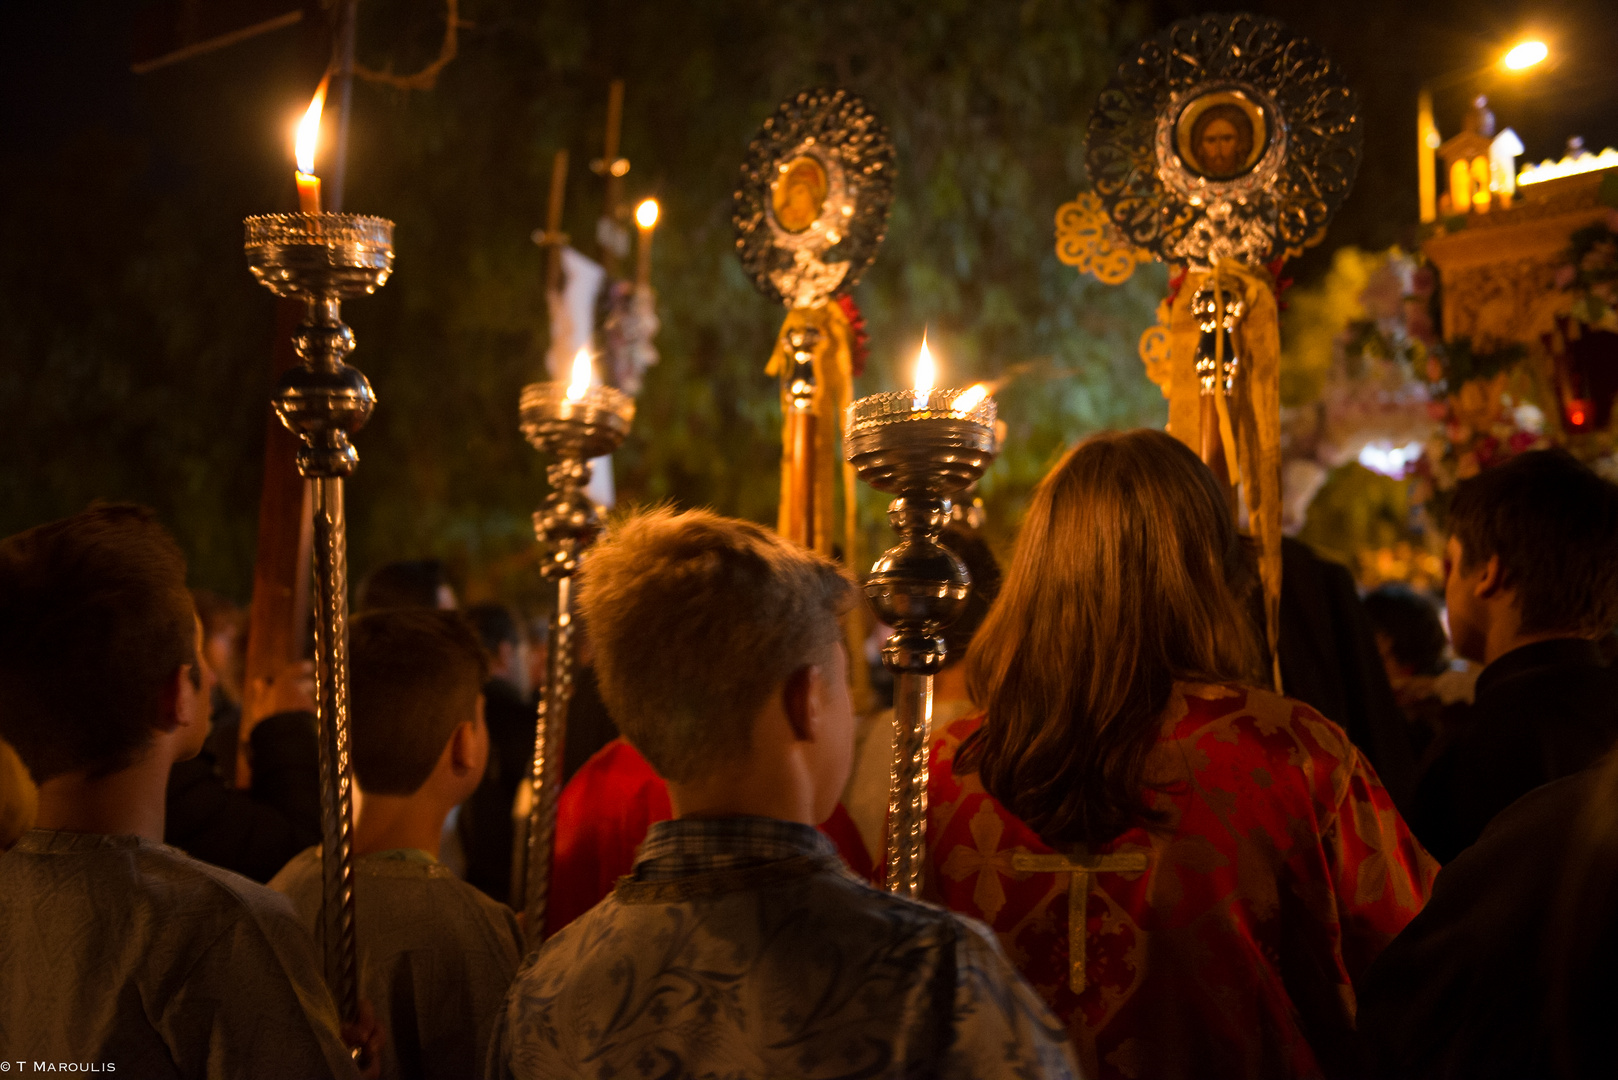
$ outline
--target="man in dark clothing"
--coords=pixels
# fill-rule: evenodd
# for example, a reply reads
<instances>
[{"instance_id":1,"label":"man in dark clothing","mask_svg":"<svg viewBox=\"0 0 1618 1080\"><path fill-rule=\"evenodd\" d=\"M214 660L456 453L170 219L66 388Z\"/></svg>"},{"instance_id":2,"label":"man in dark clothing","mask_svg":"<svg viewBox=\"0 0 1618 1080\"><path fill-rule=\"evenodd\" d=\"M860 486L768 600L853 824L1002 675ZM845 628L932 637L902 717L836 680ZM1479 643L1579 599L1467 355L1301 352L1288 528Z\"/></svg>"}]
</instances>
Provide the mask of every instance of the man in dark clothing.
<instances>
[{"instance_id":1,"label":"man in dark clothing","mask_svg":"<svg viewBox=\"0 0 1618 1080\"><path fill-rule=\"evenodd\" d=\"M1285 537L1282 549L1283 564L1279 635L1280 666L1285 694L1307 703L1344 728L1353 743L1365 755L1401 811L1408 809L1416 778L1415 749L1380 658L1371 623L1347 568L1319 557L1303 542Z\"/></svg>"},{"instance_id":2,"label":"man in dark clothing","mask_svg":"<svg viewBox=\"0 0 1618 1080\"><path fill-rule=\"evenodd\" d=\"M1358 1026L1372 1057L1368 1076L1398 1080L1419 1078L1480 1080L1611 1075L1610 1019L1618 1010L1618 983L1610 975L1618 959L1618 837L1613 810L1618 807L1618 757L1536 789L1498 815L1475 843L1441 871L1427 906L1373 963L1359 992Z\"/></svg>"},{"instance_id":3,"label":"man in dark clothing","mask_svg":"<svg viewBox=\"0 0 1618 1080\"><path fill-rule=\"evenodd\" d=\"M171 771L166 797L167 814L164 841L196 858L266 883L289 859L320 838L318 767L318 744L312 714L292 712L269 717L254 727L250 739L253 767L253 786L245 791L228 786L220 773L222 766L210 742L196 758L176 764Z\"/></svg>"},{"instance_id":4,"label":"man in dark clothing","mask_svg":"<svg viewBox=\"0 0 1618 1080\"><path fill-rule=\"evenodd\" d=\"M1535 787L1590 767L1618 738L1618 672L1605 666L1595 640L1609 634L1618 617L1618 490L1561 449L1528 452L1460 484L1451 507L1446 597L1452 640L1457 654L1487 665L1478 681L1474 704L1464 724L1446 732L1431 750L1408 822L1434 857L1447 863L1476 840L1493 817Z\"/></svg>"},{"instance_id":5,"label":"man in dark clothing","mask_svg":"<svg viewBox=\"0 0 1618 1080\"><path fill-rule=\"evenodd\" d=\"M488 603L468 607L465 614L477 630L489 659L489 677L483 687L490 751L488 764L481 783L462 807L457 823L466 863L466 880L491 898L504 902L508 899L514 835L512 808L518 785L526 775L532 755L536 726L536 706L527 689L528 671L525 643L517 622L504 604Z\"/></svg>"},{"instance_id":6,"label":"man in dark clothing","mask_svg":"<svg viewBox=\"0 0 1618 1080\"><path fill-rule=\"evenodd\" d=\"M219 729L212 730L197 757L172 765L166 791L165 842L198 859L241 874L261 883L266 882L294 855L320 840L319 752L312 698L300 666L290 666L273 680L264 700L276 712L254 725L249 737L253 782L247 790L234 788L235 731L229 731L229 751L221 750Z\"/></svg>"}]
</instances>

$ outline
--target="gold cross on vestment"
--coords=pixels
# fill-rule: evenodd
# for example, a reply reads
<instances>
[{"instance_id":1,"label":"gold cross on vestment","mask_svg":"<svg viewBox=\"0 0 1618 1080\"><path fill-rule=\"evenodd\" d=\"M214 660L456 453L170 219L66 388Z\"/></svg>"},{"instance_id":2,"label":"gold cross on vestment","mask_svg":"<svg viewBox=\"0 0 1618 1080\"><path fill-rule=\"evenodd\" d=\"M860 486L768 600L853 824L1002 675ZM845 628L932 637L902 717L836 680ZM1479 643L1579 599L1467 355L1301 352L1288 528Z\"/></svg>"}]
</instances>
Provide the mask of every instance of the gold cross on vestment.
<instances>
[{"instance_id":1,"label":"gold cross on vestment","mask_svg":"<svg viewBox=\"0 0 1618 1080\"><path fill-rule=\"evenodd\" d=\"M1090 874L1097 872L1141 872L1148 868L1149 858L1146 853L1137 851L1095 856L1084 853L1071 855L1016 852L1012 853L1012 868L1020 872L1051 873L1068 873L1070 986L1074 993L1082 993L1086 989L1087 905L1090 888Z\"/></svg>"}]
</instances>

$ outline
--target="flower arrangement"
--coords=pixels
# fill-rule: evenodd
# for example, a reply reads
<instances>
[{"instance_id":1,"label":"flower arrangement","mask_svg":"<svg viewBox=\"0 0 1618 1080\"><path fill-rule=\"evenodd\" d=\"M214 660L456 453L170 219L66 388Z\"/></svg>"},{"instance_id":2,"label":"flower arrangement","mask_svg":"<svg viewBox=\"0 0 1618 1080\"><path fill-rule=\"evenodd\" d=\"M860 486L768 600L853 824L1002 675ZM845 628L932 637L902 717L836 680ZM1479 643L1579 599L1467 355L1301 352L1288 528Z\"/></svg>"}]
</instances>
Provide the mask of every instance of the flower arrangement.
<instances>
[{"instance_id":1,"label":"flower arrangement","mask_svg":"<svg viewBox=\"0 0 1618 1080\"><path fill-rule=\"evenodd\" d=\"M1563 262L1558 268L1555 282L1558 288L1574 294L1570 314L1591 329L1618 331L1618 208L1609 212L1606 219L1576 231L1570 236L1568 249Z\"/></svg>"},{"instance_id":2,"label":"flower arrangement","mask_svg":"<svg viewBox=\"0 0 1618 1080\"><path fill-rule=\"evenodd\" d=\"M1436 428L1417 467L1412 502L1425 505L1437 499L1444 504L1457 483L1524 451L1547 446L1544 412L1529 399L1529 386L1520 366L1528 351L1521 343L1494 343L1480 348L1464 336L1446 343L1430 352L1426 370L1432 397L1429 409Z\"/></svg>"},{"instance_id":3,"label":"flower arrangement","mask_svg":"<svg viewBox=\"0 0 1618 1080\"><path fill-rule=\"evenodd\" d=\"M1422 377L1431 343L1431 325L1423 306L1407 303L1413 280L1421 271L1412 258L1398 249L1372 253L1344 247L1334 257L1332 270L1321 284L1301 291L1288 321L1287 361L1283 369L1284 439L1289 459L1312 461L1329 470L1358 459L1401 460L1406 449L1424 442L1433 426L1428 414L1428 390ZM1402 466L1378 469L1390 475L1404 475Z\"/></svg>"}]
</instances>

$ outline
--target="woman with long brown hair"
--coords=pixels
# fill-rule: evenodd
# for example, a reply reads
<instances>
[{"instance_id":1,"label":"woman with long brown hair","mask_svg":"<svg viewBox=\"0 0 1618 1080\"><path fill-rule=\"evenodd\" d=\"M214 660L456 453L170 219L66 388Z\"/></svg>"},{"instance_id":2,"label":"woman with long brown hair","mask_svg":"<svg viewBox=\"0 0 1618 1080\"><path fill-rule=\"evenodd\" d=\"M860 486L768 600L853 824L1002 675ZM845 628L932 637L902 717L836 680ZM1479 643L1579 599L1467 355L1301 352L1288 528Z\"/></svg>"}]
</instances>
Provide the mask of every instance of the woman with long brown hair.
<instances>
[{"instance_id":1,"label":"woman with long brown hair","mask_svg":"<svg viewBox=\"0 0 1618 1080\"><path fill-rule=\"evenodd\" d=\"M1423 905L1437 867L1410 836L1381 783L1341 730L1308 706L1259 688L1265 664L1244 599L1252 581L1251 560L1212 475L1188 449L1162 432L1099 435L1069 452L1037 488L998 599L967 654L967 680L982 714L935 733L928 828L933 889L949 906L993 925L1014 962L1066 1022L1088 1077L1295 1077L1353 1075L1359 1065L1353 986L1371 960Z\"/></svg>"}]
</instances>

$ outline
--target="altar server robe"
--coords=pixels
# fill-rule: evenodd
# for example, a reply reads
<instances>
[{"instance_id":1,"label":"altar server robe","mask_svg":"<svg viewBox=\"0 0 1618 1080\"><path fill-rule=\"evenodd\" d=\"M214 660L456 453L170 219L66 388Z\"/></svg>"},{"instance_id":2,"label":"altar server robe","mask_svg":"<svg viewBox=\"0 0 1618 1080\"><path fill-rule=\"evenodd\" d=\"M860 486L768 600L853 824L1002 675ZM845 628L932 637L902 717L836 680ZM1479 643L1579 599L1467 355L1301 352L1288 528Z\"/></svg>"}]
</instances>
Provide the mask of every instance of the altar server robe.
<instances>
[{"instance_id":1,"label":"altar server robe","mask_svg":"<svg viewBox=\"0 0 1618 1080\"><path fill-rule=\"evenodd\" d=\"M1372 770L1341 729L1303 703L1248 687L1178 684L1165 712L1158 743L1148 759L1149 802L1166 816L1161 828L1133 828L1087 855L1144 868L1077 875L1047 869L1060 854L985 792L976 774L955 775L956 752L982 719L965 718L935 733L929 791L929 854L932 884L948 907L981 918L994 928L1012 961L1067 1024L1086 1075L1095 1078L1225 1076L1302 1078L1354 1074L1363 1055L1355 1024L1357 984L1376 955L1419 912L1438 867L1413 838ZM1083 990L1074 992L1068 894L1075 881L1084 889Z\"/></svg>"},{"instance_id":2,"label":"altar server robe","mask_svg":"<svg viewBox=\"0 0 1618 1080\"><path fill-rule=\"evenodd\" d=\"M282 896L244 877L190 858L174 848L132 835L108 835L34 829L0 858L0 1061L47 1064L51 1071L102 1072L148 1080L219 1080L249 1076L358 1078L338 1031L338 1017L309 937Z\"/></svg>"},{"instance_id":3,"label":"altar server robe","mask_svg":"<svg viewBox=\"0 0 1618 1080\"><path fill-rule=\"evenodd\" d=\"M370 1002L387 1036L381 1064L383 1080L406 1080L477 1075L484 1061L497 1015L521 958L522 937L513 912L462 881L424 852L403 849L363 855L355 864L355 925L359 956L361 997ZM309 932L315 933L320 917L322 874L320 849L310 848L293 859L269 884L289 897Z\"/></svg>"}]
</instances>

